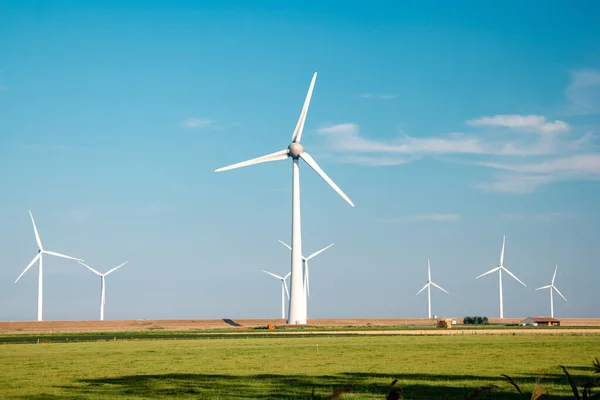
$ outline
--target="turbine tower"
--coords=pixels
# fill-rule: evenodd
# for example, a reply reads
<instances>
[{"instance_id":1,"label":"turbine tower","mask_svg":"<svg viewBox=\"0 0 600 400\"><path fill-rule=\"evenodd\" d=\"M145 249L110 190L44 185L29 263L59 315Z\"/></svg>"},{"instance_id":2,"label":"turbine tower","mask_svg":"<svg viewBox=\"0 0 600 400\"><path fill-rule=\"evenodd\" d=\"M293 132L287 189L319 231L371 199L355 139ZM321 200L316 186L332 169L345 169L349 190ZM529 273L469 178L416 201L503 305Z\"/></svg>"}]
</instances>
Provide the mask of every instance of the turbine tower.
<instances>
[{"instance_id":1,"label":"turbine tower","mask_svg":"<svg viewBox=\"0 0 600 400\"><path fill-rule=\"evenodd\" d=\"M502 271L504 271L524 286L526 287L526 285L507 269L503 265L504 254L505 244L505 234L503 237L503 242L500 259L500 263L497 267L492 269L481 275L476 278L477 279L488 274L498 271L499 273L499 288L500 318L504 318L503 313L503 306L502 283Z\"/></svg>"},{"instance_id":2,"label":"turbine tower","mask_svg":"<svg viewBox=\"0 0 600 400\"><path fill-rule=\"evenodd\" d=\"M293 162L292 167L292 209L291 274L291 291L287 324L307 324L306 304L303 287L300 206L299 158L303 160L343 198L352 206L355 206L352 202L344 193L327 175L310 155L304 151L301 141L303 129L317 74L315 71L298 121L292 136L292 143L285 149L253 159L218 169L214 172L219 172L265 162L284 160L291 158Z\"/></svg>"},{"instance_id":3,"label":"turbine tower","mask_svg":"<svg viewBox=\"0 0 600 400\"><path fill-rule=\"evenodd\" d=\"M283 277L279 276L267 271L263 270L262 271L264 272L280 280L281 280L282 284L281 292L282 298L282 306L281 304L282 309L281 310L282 314L281 318L285 320L285 301L284 290L286 294L287 292L288 299L290 298L289 293L287 286L286 280L291 273L292 272L290 272Z\"/></svg>"},{"instance_id":4,"label":"turbine tower","mask_svg":"<svg viewBox=\"0 0 600 400\"><path fill-rule=\"evenodd\" d=\"M308 261L323 252L335 244L333 243L328 246L318 251L313 253L307 257L302 256L302 260L304 264L304 288L305 296L310 296L309 281L309 276ZM279 239L279 242L291 250L292 248L287 244Z\"/></svg>"},{"instance_id":5,"label":"turbine tower","mask_svg":"<svg viewBox=\"0 0 600 400\"><path fill-rule=\"evenodd\" d=\"M426 285L415 295L419 295L425 288L427 288L428 298L428 318L430 319L432 318L431 307L431 285L432 285L441 290L449 294L446 290L434 283L431 279L430 261L428 258L428 279Z\"/></svg>"},{"instance_id":6,"label":"turbine tower","mask_svg":"<svg viewBox=\"0 0 600 400\"><path fill-rule=\"evenodd\" d=\"M38 307L37 320L42 322L43 302L43 255L45 254L78 261L84 261L79 259L58 253L46 250L44 250L41 242L40 238L34 219L30 210L29 212L32 222L38 247L38 253L29 264L23 271L15 281L16 284L25 273L35 262L39 260L38 267L39 267L38 282Z\"/></svg>"},{"instance_id":7,"label":"turbine tower","mask_svg":"<svg viewBox=\"0 0 600 400\"><path fill-rule=\"evenodd\" d=\"M103 274L99 272L80 261L78 262L84 266L97 275L101 277L101 295L100 316L100 320L104 320L104 316L105 294L105 287L106 289L105 281L105 277L111 273L115 271L127 263L127 261L123 263Z\"/></svg>"},{"instance_id":8,"label":"turbine tower","mask_svg":"<svg viewBox=\"0 0 600 400\"><path fill-rule=\"evenodd\" d=\"M556 275L557 271L558 265L556 265L551 284L546 286L541 287L534 290L539 290L549 288L550 290L550 301L551 317L554 318L553 296L553 290L555 290L566 302L567 300L562 294L554 285Z\"/></svg>"}]
</instances>

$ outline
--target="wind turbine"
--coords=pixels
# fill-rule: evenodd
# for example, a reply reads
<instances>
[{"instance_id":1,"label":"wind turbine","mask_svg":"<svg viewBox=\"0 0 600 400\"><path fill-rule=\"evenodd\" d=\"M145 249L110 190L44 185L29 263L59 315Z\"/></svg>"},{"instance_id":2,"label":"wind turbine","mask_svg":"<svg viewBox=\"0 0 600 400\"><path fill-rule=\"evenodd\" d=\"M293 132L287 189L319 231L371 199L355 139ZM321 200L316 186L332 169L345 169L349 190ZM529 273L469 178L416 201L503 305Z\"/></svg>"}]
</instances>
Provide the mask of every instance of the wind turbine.
<instances>
[{"instance_id":1,"label":"wind turbine","mask_svg":"<svg viewBox=\"0 0 600 400\"><path fill-rule=\"evenodd\" d=\"M101 277L101 297L100 316L100 320L104 320L104 315L105 295L105 277L118 269L127 263L127 261L123 263L103 274L99 272L80 261L78 262L87 268L97 275Z\"/></svg>"},{"instance_id":2,"label":"wind turbine","mask_svg":"<svg viewBox=\"0 0 600 400\"><path fill-rule=\"evenodd\" d=\"M38 247L38 253L29 264L23 271L15 281L16 284L25 273L35 262L39 260L38 267L39 265L38 286L38 311L37 320L42 322L43 300L43 254L46 254L68 259L79 261L84 261L79 259L58 253L46 250L44 250L37 229L34 219L30 210L29 212L32 222Z\"/></svg>"},{"instance_id":3,"label":"wind turbine","mask_svg":"<svg viewBox=\"0 0 600 400\"><path fill-rule=\"evenodd\" d=\"M550 301L551 317L554 318L553 295L553 290L557 290L556 291L566 302L567 300L562 294L554 285L556 275L557 271L558 265L556 265L551 284L546 286L541 287L534 290L539 290L549 288L550 290Z\"/></svg>"},{"instance_id":4,"label":"wind turbine","mask_svg":"<svg viewBox=\"0 0 600 400\"><path fill-rule=\"evenodd\" d=\"M290 298L289 293L286 282L286 280L291 273L290 271L285 277L283 277L279 276L267 271L263 270L262 271L282 281L282 289L281 287L282 292L282 319L285 319L285 300L284 291L284 289L286 294L287 292L288 299Z\"/></svg>"},{"instance_id":5,"label":"wind turbine","mask_svg":"<svg viewBox=\"0 0 600 400\"><path fill-rule=\"evenodd\" d=\"M309 276L308 261L323 252L335 244L333 243L328 246L318 251L313 253L307 257L302 256L302 260L304 263L304 287L305 295L310 296L309 281ZM289 249L292 250L291 246L280 240L278 241Z\"/></svg>"},{"instance_id":6,"label":"wind turbine","mask_svg":"<svg viewBox=\"0 0 600 400\"><path fill-rule=\"evenodd\" d=\"M285 149L253 159L218 169L214 172L219 172L265 162L284 160L292 158L293 162L292 191L292 209L291 274L291 292L287 324L306 324L307 315L302 276L302 256L301 233L300 204L299 159L303 160L343 198L352 206L355 206L352 202L344 193L327 175L310 155L304 151L301 141L302 133L317 74L315 71L298 121L292 136L292 143Z\"/></svg>"},{"instance_id":7,"label":"wind turbine","mask_svg":"<svg viewBox=\"0 0 600 400\"><path fill-rule=\"evenodd\" d=\"M433 282L432 283L431 276L430 265L430 261L428 258L428 279L426 285L415 295L419 295L425 288L427 288L428 298L428 318L430 319L432 318L431 309L431 295L430 291L431 285L432 285L441 290L449 294L447 291Z\"/></svg>"},{"instance_id":8,"label":"wind turbine","mask_svg":"<svg viewBox=\"0 0 600 400\"><path fill-rule=\"evenodd\" d=\"M500 310L500 318L504 318L503 313L503 307L502 284L502 271L504 271L524 286L526 287L526 285L507 269L503 265L504 254L505 244L505 234L503 237L503 242L501 254L500 259L500 264L496 267L477 277L476 280L483 276L497 271L499 272L499 288Z\"/></svg>"}]
</instances>

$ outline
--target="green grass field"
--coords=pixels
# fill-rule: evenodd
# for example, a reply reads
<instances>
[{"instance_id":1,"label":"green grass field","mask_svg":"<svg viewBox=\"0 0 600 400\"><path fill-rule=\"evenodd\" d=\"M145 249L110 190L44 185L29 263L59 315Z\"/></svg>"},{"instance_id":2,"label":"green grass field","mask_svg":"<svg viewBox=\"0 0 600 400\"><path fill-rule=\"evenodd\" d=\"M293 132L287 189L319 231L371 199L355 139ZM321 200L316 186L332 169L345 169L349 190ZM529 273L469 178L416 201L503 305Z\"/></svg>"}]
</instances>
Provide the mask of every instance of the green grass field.
<instances>
[{"instance_id":1,"label":"green grass field","mask_svg":"<svg viewBox=\"0 0 600 400\"><path fill-rule=\"evenodd\" d=\"M402 389L404 397L417 399L434 398L464 399L465 393L479 386L495 384L491 398L517 399L522 397L500 374L507 374L514 378L526 393L533 390L538 372L544 371L542 382L549 392L549 398L573 398L569 384L558 364L565 365L580 386L593 377L592 364L594 357L600 357L600 335L566 333L562 335L368 336L273 337L129 340L0 345L0 399L64 399L309 399L314 388L316 398L324 398L336 388L345 387L353 390L342 398L355 399L384 399L393 379L400 379L396 385Z\"/></svg>"}]
</instances>

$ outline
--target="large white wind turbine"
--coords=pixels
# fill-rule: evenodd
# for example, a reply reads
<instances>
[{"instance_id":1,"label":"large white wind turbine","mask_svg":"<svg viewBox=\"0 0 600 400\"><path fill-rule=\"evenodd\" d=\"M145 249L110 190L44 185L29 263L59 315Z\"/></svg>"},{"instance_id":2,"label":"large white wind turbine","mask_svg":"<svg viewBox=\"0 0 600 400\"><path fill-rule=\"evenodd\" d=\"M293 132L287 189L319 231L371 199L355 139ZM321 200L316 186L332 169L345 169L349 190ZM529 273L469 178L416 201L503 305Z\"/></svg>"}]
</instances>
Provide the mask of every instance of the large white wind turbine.
<instances>
[{"instance_id":1,"label":"large white wind turbine","mask_svg":"<svg viewBox=\"0 0 600 400\"><path fill-rule=\"evenodd\" d=\"M304 287L305 295L310 296L309 281L309 276L308 261L323 252L335 244L333 243L328 246L318 251L313 253L307 257L302 256L302 260L304 264ZM289 249L292 250L291 246L280 240L278 241Z\"/></svg>"},{"instance_id":2,"label":"large white wind turbine","mask_svg":"<svg viewBox=\"0 0 600 400\"><path fill-rule=\"evenodd\" d=\"M317 75L316 71L313 77L304 103L303 108L292 137L292 142L286 149L253 159L217 169L216 172L223 171L255 164L292 158L293 162L292 195L292 209L291 274L291 292L287 324L306 324L307 315L306 304L303 287L300 207L299 168L299 159L303 160L343 198L352 206L355 206L352 202L343 192L326 174L309 154L305 152L300 142L311 97Z\"/></svg>"},{"instance_id":3,"label":"large white wind turbine","mask_svg":"<svg viewBox=\"0 0 600 400\"><path fill-rule=\"evenodd\" d=\"M436 284L431 280L430 260L428 258L428 279L426 284L425 285L416 295L420 294L425 288L427 288L428 298L428 318L430 319L432 318L431 307L431 285L432 285L441 290L449 294L449 292L444 289Z\"/></svg>"},{"instance_id":4,"label":"large white wind turbine","mask_svg":"<svg viewBox=\"0 0 600 400\"><path fill-rule=\"evenodd\" d=\"M37 320L42 322L43 300L43 254L46 254L68 259L79 261L84 261L79 259L58 253L46 250L44 250L41 242L40 238L34 219L30 210L29 212L32 222L38 247L38 253L29 264L23 271L15 281L16 284L25 273L35 262L39 260L38 267L39 265L38 286L38 311Z\"/></svg>"},{"instance_id":5,"label":"large white wind turbine","mask_svg":"<svg viewBox=\"0 0 600 400\"><path fill-rule=\"evenodd\" d=\"M554 317L553 296L553 290L557 290L556 291L566 302L567 300L558 289L554 286L558 265L556 265L551 284L546 286L541 287L534 290L539 290L549 288L550 290L550 303L551 315L552 319Z\"/></svg>"},{"instance_id":6,"label":"large white wind turbine","mask_svg":"<svg viewBox=\"0 0 600 400\"><path fill-rule=\"evenodd\" d=\"M281 310L282 314L281 318L285 320L285 301L284 290L286 294L287 292L288 299L290 298L289 293L287 286L286 280L291 273L292 272L290 272L283 277L279 276L267 271L263 270L262 271L282 281L282 289L281 287L282 292L282 308Z\"/></svg>"},{"instance_id":7,"label":"large white wind turbine","mask_svg":"<svg viewBox=\"0 0 600 400\"><path fill-rule=\"evenodd\" d=\"M97 275L101 277L101 295L100 316L100 320L104 320L104 315L105 295L105 277L111 273L115 271L127 263L127 261L123 263L103 274L99 272L87 265L80 261L78 262L87 268Z\"/></svg>"},{"instance_id":8,"label":"large white wind turbine","mask_svg":"<svg viewBox=\"0 0 600 400\"><path fill-rule=\"evenodd\" d=\"M504 318L503 313L503 306L502 283L502 271L504 271L524 286L526 287L526 285L507 269L503 265L504 254L505 244L505 234L503 237L503 242L500 259L500 262L498 266L477 277L476 280L483 276L497 271L499 272L499 288L500 318Z\"/></svg>"}]
</instances>

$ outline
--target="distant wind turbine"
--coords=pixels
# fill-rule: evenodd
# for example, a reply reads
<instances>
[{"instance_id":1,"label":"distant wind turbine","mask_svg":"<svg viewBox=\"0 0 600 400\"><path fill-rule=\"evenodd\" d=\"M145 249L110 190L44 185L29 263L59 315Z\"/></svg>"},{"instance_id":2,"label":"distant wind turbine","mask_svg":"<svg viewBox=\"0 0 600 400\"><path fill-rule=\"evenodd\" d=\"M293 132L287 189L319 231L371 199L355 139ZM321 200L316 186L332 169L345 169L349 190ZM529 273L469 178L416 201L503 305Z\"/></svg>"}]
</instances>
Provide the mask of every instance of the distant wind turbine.
<instances>
[{"instance_id":1,"label":"distant wind turbine","mask_svg":"<svg viewBox=\"0 0 600 400\"><path fill-rule=\"evenodd\" d=\"M285 302L284 289L287 294L288 300L289 298L289 292L287 286L286 279L290 276L291 272L286 275L283 277L279 276L267 271L263 270L262 271L282 281L282 286L281 291L282 289L282 311L281 309L282 314L281 318L285 320Z\"/></svg>"},{"instance_id":2,"label":"distant wind turbine","mask_svg":"<svg viewBox=\"0 0 600 400\"><path fill-rule=\"evenodd\" d=\"M431 279L430 261L428 258L428 279L426 284L425 285L416 295L420 294L425 288L427 288L428 298L428 318L430 319L432 318L431 307L431 295L430 291L431 285L432 285L441 290L449 294L446 290L434 283Z\"/></svg>"},{"instance_id":3,"label":"distant wind turbine","mask_svg":"<svg viewBox=\"0 0 600 400\"><path fill-rule=\"evenodd\" d=\"M16 284L25 273L35 262L39 260L38 267L39 265L38 284L38 307L37 320L42 322L43 300L43 254L51 255L63 258L79 261L84 261L79 259L58 253L46 250L44 250L41 242L40 238L34 219L30 210L29 212L32 222L38 247L38 253L29 264L23 271L15 281Z\"/></svg>"},{"instance_id":4,"label":"distant wind turbine","mask_svg":"<svg viewBox=\"0 0 600 400\"><path fill-rule=\"evenodd\" d=\"M302 256L302 260L304 263L304 287L305 295L310 296L309 281L309 276L308 261L326 250L334 245L334 242L332 244L313 253L307 257ZM279 239L279 242L291 250L292 248L287 244Z\"/></svg>"},{"instance_id":5,"label":"distant wind turbine","mask_svg":"<svg viewBox=\"0 0 600 400\"><path fill-rule=\"evenodd\" d=\"M104 320L104 316L105 294L105 287L106 289L105 281L105 277L118 269L127 263L127 261L123 263L103 274L99 272L87 265L80 261L79 263L84 266L97 275L101 277L101 295L100 316L100 320Z\"/></svg>"},{"instance_id":6,"label":"distant wind turbine","mask_svg":"<svg viewBox=\"0 0 600 400\"><path fill-rule=\"evenodd\" d=\"M524 286L526 287L526 285L507 269L503 265L504 254L505 244L505 234L503 237L503 242L501 254L500 259L500 263L497 267L492 269L481 275L476 278L477 279L488 274L498 271L499 273L499 288L500 310L500 318L504 318L503 313L503 305L502 282L502 271L504 271Z\"/></svg>"},{"instance_id":7,"label":"distant wind turbine","mask_svg":"<svg viewBox=\"0 0 600 400\"><path fill-rule=\"evenodd\" d=\"M291 159L293 160L292 194L292 217L291 291L287 324L306 324L307 316L306 299L303 288L301 231L300 204L299 159L303 160L347 202L352 206L355 206L348 197L329 177L309 154L305 152L300 142L317 74L315 71L300 116L292 136L292 143L285 149L259 157L217 169L214 172L219 172L261 163Z\"/></svg>"},{"instance_id":8,"label":"distant wind turbine","mask_svg":"<svg viewBox=\"0 0 600 400\"><path fill-rule=\"evenodd\" d=\"M534 290L548 289L547 288L551 289L550 290L550 301L551 317L554 318L553 296L553 290L555 290L566 302L567 300L558 289L554 286L558 265L556 265L551 284L546 286L541 287Z\"/></svg>"}]
</instances>

